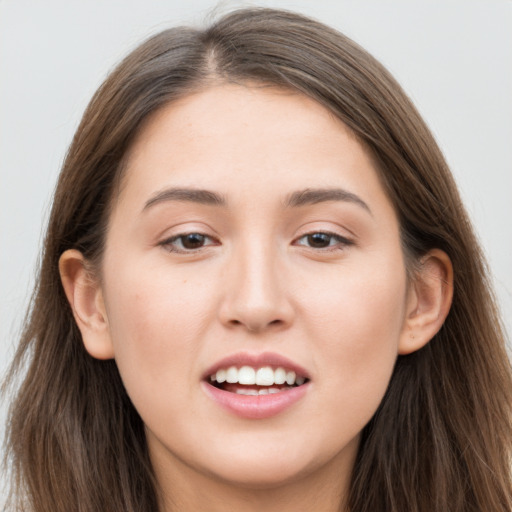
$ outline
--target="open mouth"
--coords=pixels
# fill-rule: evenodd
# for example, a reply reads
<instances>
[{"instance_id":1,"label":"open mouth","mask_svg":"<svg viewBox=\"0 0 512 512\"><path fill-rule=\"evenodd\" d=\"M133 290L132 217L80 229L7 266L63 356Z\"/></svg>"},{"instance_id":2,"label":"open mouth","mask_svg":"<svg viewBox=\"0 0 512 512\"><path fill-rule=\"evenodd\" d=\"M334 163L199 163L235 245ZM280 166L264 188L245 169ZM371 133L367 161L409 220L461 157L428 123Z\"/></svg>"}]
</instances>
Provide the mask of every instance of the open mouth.
<instances>
[{"instance_id":1,"label":"open mouth","mask_svg":"<svg viewBox=\"0 0 512 512\"><path fill-rule=\"evenodd\" d=\"M280 367L265 366L257 368L246 366L239 367L235 366L219 369L209 377L209 382L212 386L225 391L242 395L252 396L274 394L284 392L306 384L308 380L305 376L297 375L295 371Z\"/></svg>"}]
</instances>

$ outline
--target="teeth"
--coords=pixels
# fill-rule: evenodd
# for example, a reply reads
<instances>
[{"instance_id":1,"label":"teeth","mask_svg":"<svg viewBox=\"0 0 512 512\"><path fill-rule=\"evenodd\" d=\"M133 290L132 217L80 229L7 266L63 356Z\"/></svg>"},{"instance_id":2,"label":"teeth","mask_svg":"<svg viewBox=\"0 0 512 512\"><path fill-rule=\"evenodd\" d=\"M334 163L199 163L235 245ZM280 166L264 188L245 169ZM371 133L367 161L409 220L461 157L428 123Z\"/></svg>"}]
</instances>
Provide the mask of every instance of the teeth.
<instances>
[{"instance_id":1,"label":"teeth","mask_svg":"<svg viewBox=\"0 0 512 512\"><path fill-rule=\"evenodd\" d=\"M239 389L235 391L238 394L247 395L256 396L259 394L257 390L251 389Z\"/></svg>"},{"instance_id":2,"label":"teeth","mask_svg":"<svg viewBox=\"0 0 512 512\"><path fill-rule=\"evenodd\" d=\"M286 380L286 371L282 368L277 368L274 373L274 380L275 384L284 384Z\"/></svg>"},{"instance_id":3,"label":"teeth","mask_svg":"<svg viewBox=\"0 0 512 512\"><path fill-rule=\"evenodd\" d=\"M282 387L280 388L273 388L256 390L254 389L246 389L240 388L235 391L236 394L250 396L254 396L272 394L280 393L280 392L292 389L291 387Z\"/></svg>"},{"instance_id":4,"label":"teeth","mask_svg":"<svg viewBox=\"0 0 512 512\"><path fill-rule=\"evenodd\" d=\"M269 366L267 366L256 369L249 366L242 366L239 370L236 366L232 366L226 369L220 369L209 377L211 381L221 383L225 382L234 384L268 386L288 384L288 386L301 385L306 381L305 377L299 376L293 371L287 371L283 368L279 367L274 370Z\"/></svg>"},{"instance_id":5,"label":"teeth","mask_svg":"<svg viewBox=\"0 0 512 512\"><path fill-rule=\"evenodd\" d=\"M237 383L238 381L238 370L236 367L232 366L227 369L226 374L226 381L229 383Z\"/></svg>"},{"instance_id":6,"label":"teeth","mask_svg":"<svg viewBox=\"0 0 512 512\"><path fill-rule=\"evenodd\" d=\"M238 380L239 384L248 385L252 385L256 384L256 373L254 369L248 366L243 366L238 372Z\"/></svg>"},{"instance_id":7,"label":"teeth","mask_svg":"<svg viewBox=\"0 0 512 512\"><path fill-rule=\"evenodd\" d=\"M270 386L274 384L274 371L269 367L264 367L257 370L256 376L256 384L261 385Z\"/></svg>"},{"instance_id":8,"label":"teeth","mask_svg":"<svg viewBox=\"0 0 512 512\"><path fill-rule=\"evenodd\" d=\"M286 373L286 383L291 386L292 385L296 382L295 381L296 376L295 372L291 371Z\"/></svg>"}]
</instances>

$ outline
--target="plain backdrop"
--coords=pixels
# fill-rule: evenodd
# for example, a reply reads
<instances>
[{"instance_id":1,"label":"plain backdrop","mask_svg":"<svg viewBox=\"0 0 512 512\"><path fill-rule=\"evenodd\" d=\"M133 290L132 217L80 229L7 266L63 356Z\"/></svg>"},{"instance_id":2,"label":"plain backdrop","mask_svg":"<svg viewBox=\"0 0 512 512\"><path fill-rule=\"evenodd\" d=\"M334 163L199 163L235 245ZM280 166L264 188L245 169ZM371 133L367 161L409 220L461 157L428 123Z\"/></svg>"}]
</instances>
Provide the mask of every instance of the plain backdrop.
<instances>
[{"instance_id":1,"label":"plain backdrop","mask_svg":"<svg viewBox=\"0 0 512 512\"><path fill-rule=\"evenodd\" d=\"M4 370L11 357L34 279L37 260L54 187L63 158L86 104L107 73L127 52L152 33L177 24L201 24L213 15L241 6L255 5L281 7L306 13L339 29L365 47L386 65L410 95L431 128L452 169L489 261L504 319L510 333L512 329L512 0L371 0L216 2L207 0L0 0L0 371ZM1 425L6 413L0 411Z\"/></svg>"}]
</instances>

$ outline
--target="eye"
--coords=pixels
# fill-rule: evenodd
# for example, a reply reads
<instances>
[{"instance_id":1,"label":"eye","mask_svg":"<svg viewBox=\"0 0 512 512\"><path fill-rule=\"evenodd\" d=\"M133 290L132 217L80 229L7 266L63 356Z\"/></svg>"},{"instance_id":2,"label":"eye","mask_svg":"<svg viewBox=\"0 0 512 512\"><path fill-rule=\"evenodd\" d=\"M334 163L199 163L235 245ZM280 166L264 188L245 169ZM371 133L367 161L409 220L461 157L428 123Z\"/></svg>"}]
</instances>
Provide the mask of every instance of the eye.
<instances>
[{"instance_id":1,"label":"eye","mask_svg":"<svg viewBox=\"0 0 512 512\"><path fill-rule=\"evenodd\" d=\"M353 242L346 238L334 233L324 232L312 232L314 233L309 233L297 239L295 243L297 245L308 247L314 249L341 249L346 246L351 245Z\"/></svg>"},{"instance_id":2,"label":"eye","mask_svg":"<svg viewBox=\"0 0 512 512\"><path fill-rule=\"evenodd\" d=\"M171 252L191 252L196 251L206 246L215 245L216 243L212 238L201 233L191 232L192 233L179 234L163 241L159 244Z\"/></svg>"}]
</instances>

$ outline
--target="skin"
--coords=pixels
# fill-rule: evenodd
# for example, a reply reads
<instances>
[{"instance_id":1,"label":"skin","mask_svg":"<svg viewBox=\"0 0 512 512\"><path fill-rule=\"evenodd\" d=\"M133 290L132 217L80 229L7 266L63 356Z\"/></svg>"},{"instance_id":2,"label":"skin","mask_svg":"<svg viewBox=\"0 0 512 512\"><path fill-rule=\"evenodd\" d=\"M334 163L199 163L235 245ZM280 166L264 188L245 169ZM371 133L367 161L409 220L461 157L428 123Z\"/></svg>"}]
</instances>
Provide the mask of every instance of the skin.
<instances>
[{"instance_id":1,"label":"skin","mask_svg":"<svg viewBox=\"0 0 512 512\"><path fill-rule=\"evenodd\" d=\"M340 510L358 448L360 433L383 399L397 355L417 350L430 340L445 319L451 299L451 266L445 254L437 250L424 257L422 270L413 281L407 279L396 214L380 182L372 158L350 131L317 103L302 95L269 87L218 85L162 108L146 123L132 146L125 175L110 220L100 275L90 276L80 252L68 250L60 260L63 283L89 354L100 359L115 358L129 395L145 424L150 454L162 493L162 510L325 510ZM297 403L274 417L256 420L239 417L222 408L204 393L200 382L206 369L220 359L238 352L257 354L270 351L285 356L308 370L311 380L307 394ZM294 206L286 203L293 193L310 189L343 189L350 196ZM162 192L175 189L205 189L221 196L225 204L208 204ZM201 232L203 245L187 250L178 235ZM311 233L328 233L325 247L311 247Z\"/></svg>"}]
</instances>

